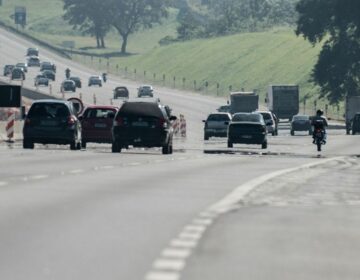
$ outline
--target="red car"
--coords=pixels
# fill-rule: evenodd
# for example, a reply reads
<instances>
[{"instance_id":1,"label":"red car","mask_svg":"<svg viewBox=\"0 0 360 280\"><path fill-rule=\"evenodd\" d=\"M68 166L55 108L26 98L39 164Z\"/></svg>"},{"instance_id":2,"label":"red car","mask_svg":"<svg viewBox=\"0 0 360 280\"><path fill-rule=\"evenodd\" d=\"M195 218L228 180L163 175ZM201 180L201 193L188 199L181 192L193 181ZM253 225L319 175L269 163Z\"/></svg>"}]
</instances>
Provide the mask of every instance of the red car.
<instances>
[{"instance_id":1,"label":"red car","mask_svg":"<svg viewBox=\"0 0 360 280\"><path fill-rule=\"evenodd\" d=\"M114 106L91 106L86 108L86 109L80 118L82 126L82 148L86 148L86 144L89 142L98 143L112 143L112 130L113 120L115 115L119 108Z\"/></svg>"}]
</instances>

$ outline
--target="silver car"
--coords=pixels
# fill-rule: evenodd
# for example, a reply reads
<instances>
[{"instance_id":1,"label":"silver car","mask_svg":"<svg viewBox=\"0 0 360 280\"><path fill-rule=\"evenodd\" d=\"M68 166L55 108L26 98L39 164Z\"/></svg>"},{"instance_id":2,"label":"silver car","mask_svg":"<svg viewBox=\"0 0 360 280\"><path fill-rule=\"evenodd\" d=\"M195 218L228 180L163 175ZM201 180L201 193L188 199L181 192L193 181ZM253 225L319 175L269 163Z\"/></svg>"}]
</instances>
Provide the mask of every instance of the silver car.
<instances>
[{"instance_id":1,"label":"silver car","mask_svg":"<svg viewBox=\"0 0 360 280\"><path fill-rule=\"evenodd\" d=\"M228 126L232 118L230 113L213 113L208 116L206 120L202 121L205 123L204 130L204 140L209 140L210 137L227 137L227 134Z\"/></svg>"}]
</instances>

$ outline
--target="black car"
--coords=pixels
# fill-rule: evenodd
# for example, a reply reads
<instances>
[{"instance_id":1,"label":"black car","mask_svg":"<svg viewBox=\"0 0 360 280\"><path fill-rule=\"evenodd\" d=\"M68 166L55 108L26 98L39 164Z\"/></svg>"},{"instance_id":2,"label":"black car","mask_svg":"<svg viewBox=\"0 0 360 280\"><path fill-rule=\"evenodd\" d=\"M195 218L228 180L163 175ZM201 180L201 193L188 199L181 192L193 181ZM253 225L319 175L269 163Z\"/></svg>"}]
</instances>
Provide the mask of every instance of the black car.
<instances>
[{"instance_id":1,"label":"black car","mask_svg":"<svg viewBox=\"0 0 360 280\"><path fill-rule=\"evenodd\" d=\"M70 145L70 150L76 150L81 148L81 125L79 120L77 118L72 103L67 101L59 100L38 100L33 103L25 119L23 130L23 149L34 149L34 143L47 144L53 144Z\"/></svg>"},{"instance_id":2,"label":"black car","mask_svg":"<svg viewBox=\"0 0 360 280\"><path fill-rule=\"evenodd\" d=\"M309 135L312 135L312 129L311 120L309 116L307 115L294 115L291 122L290 134L293 136L294 136L296 131L303 131L308 132Z\"/></svg>"},{"instance_id":3,"label":"black car","mask_svg":"<svg viewBox=\"0 0 360 280\"><path fill-rule=\"evenodd\" d=\"M11 80L25 80L25 72L20 68L15 67L15 68L12 69L11 76Z\"/></svg>"},{"instance_id":4,"label":"black car","mask_svg":"<svg viewBox=\"0 0 360 280\"><path fill-rule=\"evenodd\" d=\"M102 87L102 81L100 77L98 76L92 76L89 78L88 85L90 87L94 85L99 85L97 86Z\"/></svg>"},{"instance_id":5,"label":"black car","mask_svg":"<svg viewBox=\"0 0 360 280\"><path fill-rule=\"evenodd\" d=\"M26 56L39 56L39 50L36 48L28 48L27 51Z\"/></svg>"},{"instance_id":6,"label":"black car","mask_svg":"<svg viewBox=\"0 0 360 280\"><path fill-rule=\"evenodd\" d=\"M352 135L354 135L358 133L360 133L360 112L358 113L356 113L352 120Z\"/></svg>"},{"instance_id":7,"label":"black car","mask_svg":"<svg viewBox=\"0 0 360 280\"><path fill-rule=\"evenodd\" d=\"M70 91L75 92L76 90L76 86L74 81L70 80L66 80L62 82L61 88L61 92L65 92Z\"/></svg>"},{"instance_id":8,"label":"black car","mask_svg":"<svg viewBox=\"0 0 360 280\"><path fill-rule=\"evenodd\" d=\"M170 121L176 120L176 117L169 116L164 106L158 102L148 101L135 101L125 102L117 113L114 120L112 132L113 143L112 144L112 153L120 153L122 148L128 148L129 146L138 147L162 147L162 154L172 154L173 150L173 129Z\"/></svg>"},{"instance_id":9,"label":"black car","mask_svg":"<svg viewBox=\"0 0 360 280\"><path fill-rule=\"evenodd\" d=\"M43 72L42 70L42 75L49 79L50 80L55 81L56 77L56 75L54 71L50 70L44 70Z\"/></svg>"},{"instance_id":10,"label":"black car","mask_svg":"<svg viewBox=\"0 0 360 280\"><path fill-rule=\"evenodd\" d=\"M228 130L228 147L232 148L234 143L247 144L257 144L261 145L262 149L266 149L268 145L267 140L267 130L265 122L262 115L259 113L238 113L233 116L232 120L229 125Z\"/></svg>"},{"instance_id":11,"label":"black car","mask_svg":"<svg viewBox=\"0 0 360 280\"><path fill-rule=\"evenodd\" d=\"M74 77L71 77L68 79L74 81L77 88L81 88L82 87L82 83L80 78L78 77L72 76Z\"/></svg>"},{"instance_id":12,"label":"black car","mask_svg":"<svg viewBox=\"0 0 360 280\"><path fill-rule=\"evenodd\" d=\"M11 75L12 71L15 67L14 65L5 65L4 68L3 75L6 76Z\"/></svg>"},{"instance_id":13,"label":"black car","mask_svg":"<svg viewBox=\"0 0 360 280\"><path fill-rule=\"evenodd\" d=\"M37 75L35 78L34 85L37 87L42 85L44 86L48 86L49 84L49 79L43 75Z\"/></svg>"},{"instance_id":14,"label":"black car","mask_svg":"<svg viewBox=\"0 0 360 280\"><path fill-rule=\"evenodd\" d=\"M28 58L28 62L27 63L28 67L40 67L40 59L36 56L32 56Z\"/></svg>"},{"instance_id":15,"label":"black car","mask_svg":"<svg viewBox=\"0 0 360 280\"><path fill-rule=\"evenodd\" d=\"M40 71L50 70L51 71L56 72L56 65L52 63L48 62L41 62L40 67Z\"/></svg>"},{"instance_id":16,"label":"black car","mask_svg":"<svg viewBox=\"0 0 360 280\"><path fill-rule=\"evenodd\" d=\"M26 63L18 63L14 66L20 68L26 73L28 72L28 68Z\"/></svg>"},{"instance_id":17,"label":"black car","mask_svg":"<svg viewBox=\"0 0 360 280\"><path fill-rule=\"evenodd\" d=\"M114 90L114 97L112 98L116 99L120 98L121 99L128 99L129 97L129 90L125 87L116 87Z\"/></svg>"}]
</instances>

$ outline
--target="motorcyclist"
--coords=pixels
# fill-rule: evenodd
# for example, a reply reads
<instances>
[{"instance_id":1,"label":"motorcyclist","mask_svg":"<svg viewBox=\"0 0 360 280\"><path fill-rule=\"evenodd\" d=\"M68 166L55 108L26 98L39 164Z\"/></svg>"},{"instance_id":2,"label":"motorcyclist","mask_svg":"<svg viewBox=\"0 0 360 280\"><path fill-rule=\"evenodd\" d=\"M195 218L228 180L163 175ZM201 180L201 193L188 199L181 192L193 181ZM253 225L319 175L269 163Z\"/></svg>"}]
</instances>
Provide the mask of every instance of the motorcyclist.
<instances>
[{"instance_id":1,"label":"motorcyclist","mask_svg":"<svg viewBox=\"0 0 360 280\"><path fill-rule=\"evenodd\" d=\"M107 73L102 73L102 77L104 82L108 81L107 80Z\"/></svg>"},{"instance_id":2,"label":"motorcyclist","mask_svg":"<svg viewBox=\"0 0 360 280\"><path fill-rule=\"evenodd\" d=\"M324 112L320 109L316 111L316 116L313 117L311 125L313 126L313 142L315 145L316 139L316 131L317 129L321 129L323 131L324 135L323 143L326 144L327 136L326 128L328 127L328 122L326 118L326 117L323 116Z\"/></svg>"},{"instance_id":3,"label":"motorcyclist","mask_svg":"<svg viewBox=\"0 0 360 280\"><path fill-rule=\"evenodd\" d=\"M70 73L71 71L68 67L65 71L65 75L68 80L70 77Z\"/></svg>"}]
</instances>

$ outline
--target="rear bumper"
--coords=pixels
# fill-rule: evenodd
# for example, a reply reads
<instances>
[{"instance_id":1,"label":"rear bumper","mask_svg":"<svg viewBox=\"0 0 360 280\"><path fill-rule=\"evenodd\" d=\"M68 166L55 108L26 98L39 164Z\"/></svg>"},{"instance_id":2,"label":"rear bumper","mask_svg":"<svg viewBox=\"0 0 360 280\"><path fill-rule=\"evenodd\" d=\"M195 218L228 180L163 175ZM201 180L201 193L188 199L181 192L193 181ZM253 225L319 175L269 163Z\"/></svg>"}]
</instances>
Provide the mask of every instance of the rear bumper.
<instances>
[{"instance_id":1,"label":"rear bumper","mask_svg":"<svg viewBox=\"0 0 360 280\"><path fill-rule=\"evenodd\" d=\"M291 128L291 130L296 131L308 131L312 130L312 129L311 125L293 125Z\"/></svg>"},{"instance_id":2,"label":"rear bumper","mask_svg":"<svg viewBox=\"0 0 360 280\"><path fill-rule=\"evenodd\" d=\"M232 143L245 144L262 144L267 141L266 135L262 134L255 134L251 135L229 135L228 140L228 142Z\"/></svg>"},{"instance_id":3,"label":"rear bumper","mask_svg":"<svg viewBox=\"0 0 360 280\"><path fill-rule=\"evenodd\" d=\"M132 146L137 147L161 147L169 143L172 139L172 135L169 131L153 132L152 133L148 132L138 132L122 131L115 128L113 131L113 138L112 136L113 142L117 143L122 147Z\"/></svg>"},{"instance_id":4,"label":"rear bumper","mask_svg":"<svg viewBox=\"0 0 360 280\"><path fill-rule=\"evenodd\" d=\"M208 129L205 129L204 132L205 135L209 137L227 137L227 129L225 130Z\"/></svg>"},{"instance_id":5,"label":"rear bumper","mask_svg":"<svg viewBox=\"0 0 360 280\"><path fill-rule=\"evenodd\" d=\"M47 144L69 144L76 140L76 135L75 130L72 129L60 131L46 131L35 129L30 129L24 128L23 133L23 138L34 143Z\"/></svg>"}]
</instances>

